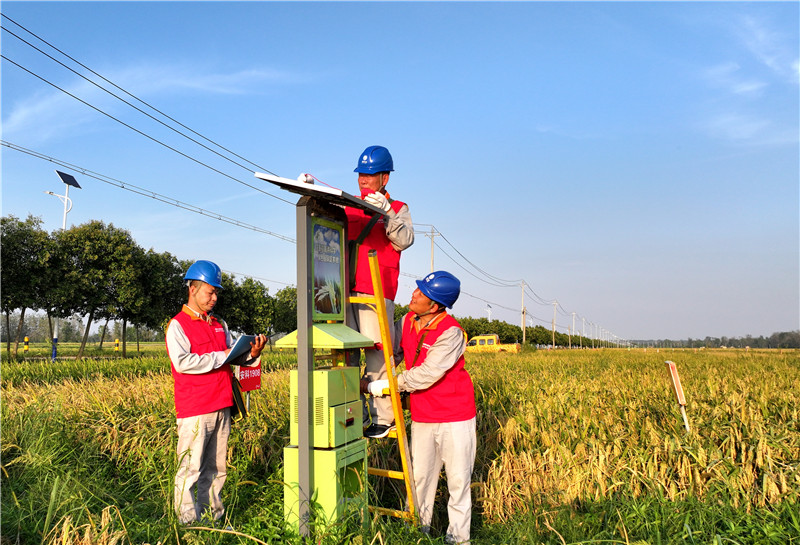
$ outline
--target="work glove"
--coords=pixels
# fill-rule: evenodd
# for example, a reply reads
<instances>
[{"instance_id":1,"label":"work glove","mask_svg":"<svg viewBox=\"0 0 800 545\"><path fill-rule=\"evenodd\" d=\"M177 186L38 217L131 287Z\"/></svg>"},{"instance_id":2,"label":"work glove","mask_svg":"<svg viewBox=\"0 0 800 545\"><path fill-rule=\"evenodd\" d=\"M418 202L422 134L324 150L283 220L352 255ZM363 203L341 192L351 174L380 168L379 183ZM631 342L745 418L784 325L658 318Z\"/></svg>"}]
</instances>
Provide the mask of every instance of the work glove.
<instances>
[{"instance_id":1,"label":"work glove","mask_svg":"<svg viewBox=\"0 0 800 545\"><path fill-rule=\"evenodd\" d=\"M389 388L389 379L382 379L380 380L376 380L369 383L368 388L369 393L373 396L383 396L383 390Z\"/></svg>"},{"instance_id":2,"label":"work glove","mask_svg":"<svg viewBox=\"0 0 800 545\"><path fill-rule=\"evenodd\" d=\"M391 208L390 204L387 199L381 192L375 192L368 195L364 198L364 201L376 207L381 209L385 212L388 213Z\"/></svg>"}]
</instances>

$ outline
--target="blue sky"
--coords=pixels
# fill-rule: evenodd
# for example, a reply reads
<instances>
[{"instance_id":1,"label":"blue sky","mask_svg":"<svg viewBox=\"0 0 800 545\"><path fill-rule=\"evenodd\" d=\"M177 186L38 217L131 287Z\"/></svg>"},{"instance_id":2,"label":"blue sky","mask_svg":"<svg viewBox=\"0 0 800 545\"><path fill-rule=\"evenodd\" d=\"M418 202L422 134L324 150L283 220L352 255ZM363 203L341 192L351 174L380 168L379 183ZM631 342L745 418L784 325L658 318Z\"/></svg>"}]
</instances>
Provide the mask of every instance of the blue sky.
<instances>
[{"instance_id":1,"label":"blue sky","mask_svg":"<svg viewBox=\"0 0 800 545\"><path fill-rule=\"evenodd\" d=\"M55 168L74 174L83 188L69 193L74 202L68 225L99 219L130 231L140 245L187 259L212 259L228 271L260 278L273 292L296 281L295 248L295 196L257 181L252 172L266 170L291 179L306 171L329 184L356 193L356 158L367 145L380 144L391 150L396 166L387 188L393 197L408 203L418 232L415 245L403 254L398 303L407 303L416 278L430 271L431 241L424 233L436 228L434 265L460 277L464 293L453 310L457 316L489 316L519 325L523 290L530 324L550 327L555 305L558 331L574 326L588 335L601 329L621 339L763 335L800 328L800 286L798 109L798 2L465 2L289 2L2 2L3 14L128 92L238 156L196 138L228 159L204 149L106 94L6 32L13 32L94 80L101 81L3 17L2 54L98 109L94 109L2 59L2 140L12 144L282 236L235 226L122 189L7 146L2 147L2 215L40 216L50 231L61 228L63 204L43 191L64 192Z\"/></svg>"}]
</instances>

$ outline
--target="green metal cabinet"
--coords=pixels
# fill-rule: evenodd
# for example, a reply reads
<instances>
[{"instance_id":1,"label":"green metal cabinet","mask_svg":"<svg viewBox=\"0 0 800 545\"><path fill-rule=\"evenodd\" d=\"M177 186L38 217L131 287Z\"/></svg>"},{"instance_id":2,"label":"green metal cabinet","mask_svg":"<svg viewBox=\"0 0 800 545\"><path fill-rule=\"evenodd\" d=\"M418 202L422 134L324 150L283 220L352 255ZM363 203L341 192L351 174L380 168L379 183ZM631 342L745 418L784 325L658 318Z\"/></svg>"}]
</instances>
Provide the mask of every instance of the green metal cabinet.
<instances>
[{"instance_id":1,"label":"green metal cabinet","mask_svg":"<svg viewBox=\"0 0 800 545\"><path fill-rule=\"evenodd\" d=\"M367 502L367 490L366 486L367 472L366 460L367 450L367 440L363 438L332 449L313 449L311 456L313 483L312 503L316 509L314 513L317 521L329 524L340 520L348 514L357 511L362 524L368 520L366 516ZM287 523L295 528L299 528L298 462L298 450L296 446L284 447L284 512Z\"/></svg>"},{"instance_id":2,"label":"green metal cabinet","mask_svg":"<svg viewBox=\"0 0 800 545\"><path fill-rule=\"evenodd\" d=\"M332 367L314 370L312 376L314 399L312 423L314 437L313 448L333 448L363 437L362 418L362 407L359 388L359 367ZM290 445L298 445L298 399L297 370L292 370L290 374Z\"/></svg>"}]
</instances>

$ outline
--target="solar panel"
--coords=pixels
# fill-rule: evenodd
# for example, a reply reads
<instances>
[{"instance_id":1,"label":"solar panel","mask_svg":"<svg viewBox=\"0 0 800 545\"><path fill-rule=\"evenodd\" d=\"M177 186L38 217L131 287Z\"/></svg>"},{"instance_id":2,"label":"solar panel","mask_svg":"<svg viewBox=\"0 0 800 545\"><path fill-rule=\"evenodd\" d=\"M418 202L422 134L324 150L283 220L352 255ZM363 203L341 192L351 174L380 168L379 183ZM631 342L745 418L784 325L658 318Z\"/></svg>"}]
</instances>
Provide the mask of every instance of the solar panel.
<instances>
[{"instance_id":1,"label":"solar panel","mask_svg":"<svg viewBox=\"0 0 800 545\"><path fill-rule=\"evenodd\" d=\"M385 215L385 212L379 208L367 203L361 199L336 188L327 187L298 181L264 173L256 172L255 177L272 183L283 189L300 195L321 198L341 206L347 206L359 208L369 213L381 215Z\"/></svg>"},{"instance_id":2,"label":"solar panel","mask_svg":"<svg viewBox=\"0 0 800 545\"><path fill-rule=\"evenodd\" d=\"M73 176L69 174L57 170L55 171L62 181L66 184L77 188L81 188L81 187Z\"/></svg>"}]
</instances>

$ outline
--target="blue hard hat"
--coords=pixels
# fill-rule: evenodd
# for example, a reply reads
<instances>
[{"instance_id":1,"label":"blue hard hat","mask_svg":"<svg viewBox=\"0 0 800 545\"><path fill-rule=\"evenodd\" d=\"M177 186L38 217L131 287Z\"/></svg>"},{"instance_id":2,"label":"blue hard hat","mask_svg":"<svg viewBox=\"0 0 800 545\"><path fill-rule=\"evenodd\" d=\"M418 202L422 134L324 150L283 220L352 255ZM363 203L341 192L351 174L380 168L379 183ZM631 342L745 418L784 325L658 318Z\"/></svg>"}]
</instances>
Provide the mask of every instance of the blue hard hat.
<instances>
[{"instance_id":1,"label":"blue hard hat","mask_svg":"<svg viewBox=\"0 0 800 545\"><path fill-rule=\"evenodd\" d=\"M189 267L184 277L184 281L199 280L217 288L222 288L221 282L222 276L222 271L216 264L210 261L202 260L198 260Z\"/></svg>"},{"instance_id":2,"label":"blue hard hat","mask_svg":"<svg viewBox=\"0 0 800 545\"><path fill-rule=\"evenodd\" d=\"M357 166L353 172L368 174L376 174L382 172L389 172L394 170L392 157L387 148L380 146L371 146L366 148L359 158Z\"/></svg>"},{"instance_id":3,"label":"blue hard hat","mask_svg":"<svg viewBox=\"0 0 800 545\"><path fill-rule=\"evenodd\" d=\"M426 297L439 304L451 308L458 298L460 294L460 281L450 273L445 271L436 271L431 273L421 280L417 280L416 283L419 289Z\"/></svg>"}]
</instances>

